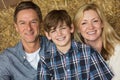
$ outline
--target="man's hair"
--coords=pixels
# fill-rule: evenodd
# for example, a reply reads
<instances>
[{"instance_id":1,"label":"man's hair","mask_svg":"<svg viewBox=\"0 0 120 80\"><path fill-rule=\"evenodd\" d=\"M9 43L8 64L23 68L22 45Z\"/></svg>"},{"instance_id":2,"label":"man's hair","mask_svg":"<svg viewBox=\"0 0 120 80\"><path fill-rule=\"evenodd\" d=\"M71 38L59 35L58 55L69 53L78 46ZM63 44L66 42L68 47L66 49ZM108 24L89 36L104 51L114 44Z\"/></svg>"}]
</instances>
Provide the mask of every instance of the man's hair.
<instances>
[{"instance_id":1,"label":"man's hair","mask_svg":"<svg viewBox=\"0 0 120 80\"><path fill-rule=\"evenodd\" d=\"M40 9L39 6L38 6L34 3L31 1L23 1L19 3L15 9L14 14L14 22L17 22L17 14L22 10L28 9L32 9L35 10L38 15L40 21L42 21L42 14Z\"/></svg>"},{"instance_id":2,"label":"man's hair","mask_svg":"<svg viewBox=\"0 0 120 80\"><path fill-rule=\"evenodd\" d=\"M46 16L43 22L44 24L44 30L47 32L49 32L53 26L55 30L57 26L60 21L61 23L65 22L67 26L71 28L71 24L72 24L71 18L67 12L66 10L53 10L49 12Z\"/></svg>"}]
</instances>

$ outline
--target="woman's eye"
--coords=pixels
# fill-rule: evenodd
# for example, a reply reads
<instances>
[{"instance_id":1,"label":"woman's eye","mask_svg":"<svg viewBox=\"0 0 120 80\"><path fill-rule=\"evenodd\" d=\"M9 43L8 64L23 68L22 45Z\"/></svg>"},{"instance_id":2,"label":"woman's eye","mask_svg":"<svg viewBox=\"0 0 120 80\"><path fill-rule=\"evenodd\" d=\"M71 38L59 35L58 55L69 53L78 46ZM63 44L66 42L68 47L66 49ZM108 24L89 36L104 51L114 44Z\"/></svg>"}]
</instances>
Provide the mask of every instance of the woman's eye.
<instances>
[{"instance_id":1,"label":"woman's eye","mask_svg":"<svg viewBox=\"0 0 120 80\"><path fill-rule=\"evenodd\" d=\"M59 29L63 30L61 29L66 29L66 27L63 27Z\"/></svg>"},{"instance_id":2,"label":"woman's eye","mask_svg":"<svg viewBox=\"0 0 120 80\"><path fill-rule=\"evenodd\" d=\"M36 21L32 21L32 23L36 23Z\"/></svg>"},{"instance_id":3,"label":"woman's eye","mask_svg":"<svg viewBox=\"0 0 120 80\"><path fill-rule=\"evenodd\" d=\"M87 24L84 22L85 23L80 23L83 25Z\"/></svg>"},{"instance_id":4,"label":"woman's eye","mask_svg":"<svg viewBox=\"0 0 120 80\"><path fill-rule=\"evenodd\" d=\"M98 22L98 20L94 20L94 22Z\"/></svg>"}]
</instances>

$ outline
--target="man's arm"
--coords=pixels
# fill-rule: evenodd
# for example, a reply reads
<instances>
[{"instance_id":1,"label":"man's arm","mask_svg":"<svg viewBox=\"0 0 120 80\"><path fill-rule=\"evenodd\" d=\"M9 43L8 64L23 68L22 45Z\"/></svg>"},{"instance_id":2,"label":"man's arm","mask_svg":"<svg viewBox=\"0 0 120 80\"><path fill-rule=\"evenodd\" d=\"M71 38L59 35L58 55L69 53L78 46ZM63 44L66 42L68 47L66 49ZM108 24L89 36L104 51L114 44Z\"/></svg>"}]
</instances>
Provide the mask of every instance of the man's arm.
<instances>
[{"instance_id":1,"label":"man's arm","mask_svg":"<svg viewBox=\"0 0 120 80\"><path fill-rule=\"evenodd\" d=\"M10 77L11 79L9 72L9 64L8 60L9 62L8 58L1 53L0 54L0 80L11 80Z\"/></svg>"}]
</instances>

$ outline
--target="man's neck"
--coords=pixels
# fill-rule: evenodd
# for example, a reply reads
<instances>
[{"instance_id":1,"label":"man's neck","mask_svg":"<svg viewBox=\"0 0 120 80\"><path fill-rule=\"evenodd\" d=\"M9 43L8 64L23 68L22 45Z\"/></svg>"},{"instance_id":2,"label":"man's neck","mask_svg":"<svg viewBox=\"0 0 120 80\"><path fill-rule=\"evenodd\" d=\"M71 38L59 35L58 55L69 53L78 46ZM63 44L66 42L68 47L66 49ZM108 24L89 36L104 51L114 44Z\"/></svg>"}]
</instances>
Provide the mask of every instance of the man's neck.
<instances>
[{"instance_id":1,"label":"man's neck","mask_svg":"<svg viewBox=\"0 0 120 80\"><path fill-rule=\"evenodd\" d=\"M34 52L40 48L40 41L38 39L36 42L30 43L25 44L27 43L23 43L24 48L25 52L29 53L33 53Z\"/></svg>"}]
</instances>

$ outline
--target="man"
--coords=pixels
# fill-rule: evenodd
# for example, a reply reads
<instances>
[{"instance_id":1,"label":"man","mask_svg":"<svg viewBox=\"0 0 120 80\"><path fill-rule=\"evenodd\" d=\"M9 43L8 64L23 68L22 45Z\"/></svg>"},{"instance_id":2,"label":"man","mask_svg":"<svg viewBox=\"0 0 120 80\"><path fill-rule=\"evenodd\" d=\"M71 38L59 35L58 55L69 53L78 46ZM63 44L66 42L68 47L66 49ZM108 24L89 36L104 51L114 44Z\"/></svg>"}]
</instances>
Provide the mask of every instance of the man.
<instances>
[{"instance_id":1,"label":"man","mask_svg":"<svg viewBox=\"0 0 120 80\"><path fill-rule=\"evenodd\" d=\"M74 27L73 27L71 19L67 12L64 10L52 10L52 11L48 13L44 20L44 26L46 37L54 43L52 44L50 44L48 48L44 54L44 60L40 62L38 69L39 71L40 69L39 73L38 80L111 80L113 76L112 72L110 70L103 59L99 54L99 53L89 46L86 45L75 41L71 38L73 37L72 35L74 31Z\"/></svg>"},{"instance_id":2,"label":"man","mask_svg":"<svg viewBox=\"0 0 120 80\"><path fill-rule=\"evenodd\" d=\"M38 62L40 58L40 53L44 53L44 50L47 44L44 43L46 43L46 39L44 37L40 37L39 35L40 29L39 29L41 25L42 21L42 16L40 8L37 5L30 1L24 1L20 3L19 3L15 10L14 15L14 22L16 30L20 35L20 39L21 38L19 43L13 47L12 48L8 48L5 50L3 52L0 56L0 80L35 80L37 76L37 68Z\"/></svg>"}]
</instances>

